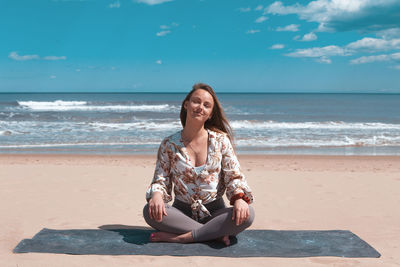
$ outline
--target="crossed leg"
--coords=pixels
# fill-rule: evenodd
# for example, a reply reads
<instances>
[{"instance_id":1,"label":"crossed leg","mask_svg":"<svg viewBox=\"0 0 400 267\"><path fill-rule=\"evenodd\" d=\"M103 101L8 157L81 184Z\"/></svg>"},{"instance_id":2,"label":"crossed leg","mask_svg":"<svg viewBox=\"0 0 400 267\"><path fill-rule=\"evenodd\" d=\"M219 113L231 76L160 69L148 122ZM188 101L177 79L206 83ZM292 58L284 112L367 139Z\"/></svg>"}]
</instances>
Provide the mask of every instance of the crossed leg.
<instances>
[{"instance_id":1,"label":"crossed leg","mask_svg":"<svg viewBox=\"0 0 400 267\"><path fill-rule=\"evenodd\" d=\"M215 239L219 239L227 245L229 245L229 235L236 235L250 226L254 219L254 209L249 205L250 217L240 225L236 225L232 218L233 207L218 210L212 214L212 216L205 224L199 223L186 215L178 209L167 204L165 204L166 211L168 215L163 217L161 223L149 218L148 205L146 204L143 210L144 218L149 225L160 231L152 234L149 240L156 242L176 242L180 243L201 242Z\"/></svg>"}]
</instances>

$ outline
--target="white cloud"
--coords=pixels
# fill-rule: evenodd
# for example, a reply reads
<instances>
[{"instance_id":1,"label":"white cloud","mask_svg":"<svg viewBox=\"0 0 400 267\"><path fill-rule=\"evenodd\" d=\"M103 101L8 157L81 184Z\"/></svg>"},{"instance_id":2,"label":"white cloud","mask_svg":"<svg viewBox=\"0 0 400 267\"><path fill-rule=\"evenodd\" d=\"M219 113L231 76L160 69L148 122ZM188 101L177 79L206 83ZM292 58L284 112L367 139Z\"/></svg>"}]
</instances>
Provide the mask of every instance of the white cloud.
<instances>
[{"instance_id":1,"label":"white cloud","mask_svg":"<svg viewBox=\"0 0 400 267\"><path fill-rule=\"evenodd\" d=\"M260 30L256 30L253 29L249 30L245 33L248 34L254 34L260 32Z\"/></svg>"},{"instance_id":2,"label":"white cloud","mask_svg":"<svg viewBox=\"0 0 400 267\"><path fill-rule=\"evenodd\" d=\"M383 30L377 32L376 34L381 37L385 39L400 38L400 28L393 28L389 29Z\"/></svg>"},{"instance_id":3,"label":"white cloud","mask_svg":"<svg viewBox=\"0 0 400 267\"><path fill-rule=\"evenodd\" d=\"M395 60L400 60L400 52L396 53L390 54L388 56L387 54L368 56L364 56L354 59L349 62L352 64L362 64L376 62L381 62Z\"/></svg>"},{"instance_id":4,"label":"white cloud","mask_svg":"<svg viewBox=\"0 0 400 267\"><path fill-rule=\"evenodd\" d=\"M55 75L52 75L48 78L53 79L57 78L56 77Z\"/></svg>"},{"instance_id":5,"label":"white cloud","mask_svg":"<svg viewBox=\"0 0 400 267\"><path fill-rule=\"evenodd\" d=\"M331 64L332 62L330 58L323 56L321 57L316 59L316 61L320 63Z\"/></svg>"},{"instance_id":6,"label":"white cloud","mask_svg":"<svg viewBox=\"0 0 400 267\"><path fill-rule=\"evenodd\" d=\"M179 25L178 23L174 22L173 22L169 25L160 25L160 29L164 30L157 33L155 34L158 36L164 36L171 33L171 30L168 30L174 28L174 27L178 27Z\"/></svg>"},{"instance_id":7,"label":"white cloud","mask_svg":"<svg viewBox=\"0 0 400 267\"><path fill-rule=\"evenodd\" d=\"M160 25L160 29L170 29L170 28L179 26L179 24L175 22L173 22L169 25Z\"/></svg>"},{"instance_id":8,"label":"white cloud","mask_svg":"<svg viewBox=\"0 0 400 267\"><path fill-rule=\"evenodd\" d=\"M392 68L399 70L400 70L400 65L397 65Z\"/></svg>"},{"instance_id":9,"label":"white cloud","mask_svg":"<svg viewBox=\"0 0 400 267\"><path fill-rule=\"evenodd\" d=\"M120 3L121 2L117 1L116 2L109 4L109 8L120 8Z\"/></svg>"},{"instance_id":10,"label":"white cloud","mask_svg":"<svg viewBox=\"0 0 400 267\"><path fill-rule=\"evenodd\" d=\"M251 8L249 7L245 8L240 8L238 9L239 11L244 13L245 12L250 12L251 10Z\"/></svg>"},{"instance_id":11,"label":"white cloud","mask_svg":"<svg viewBox=\"0 0 400 267\"><path fill-rule=\"evenodd\" d=\"M45 56L41 58L40 56L35 54L33 55L17 55L19 54L15 51L11 52L10 51L9 58L10 58L14 60L21 61L34 60L38 60L40 59L45 60L49 60L53 61L58 60L66 60L66 56Z\"/></svg>"},{"instance_id":12,"label":"white cloud","mask_svg":"<svg viewBox=\"0 0 400 267\"><path fill-rule=\"evenodd\" d=\"M39 55L17 55L19 54L15 51L12 52L11 51L8 57L14 60L20 61L24 61L31 60L39 59Z\"/></svg>"},{"instance_id":13,"label":"white cloud","mask_svg":"<svg viewBox=\"0 0 400 267\"><path fill-rule=\"evenodd\" d=\"M313 41L317 39L317 36L312 32L309 33L304 35L302 39L300 40L303 41Z\"/></svg>"},{"instance_id":14,"label":"white cloud","mask_svg":"<svg viewBox=\"0 0 400 267\"><path fill-rule=\"evenodd\" d=\"M400 60L400 52L395 53L391 54L392 59L396 60Z\"/></svg>"},{"instance_id":15,"label":"white cloud","mask_svg":"<svg viewBox=\"0 0 400 267\"><path fill-rule=\"evenodd\" d=\"M42 58L45 60L53 60L51 61L60 60L66 60L66 56L46 56Z\"/></svg>"},{"instance_id":16,"label":"white cloud","mask_svg":"<svg viewBox=\"0 0 400 267\"><path fill-rule=\"evenodd\" d=\"M160 64L161 65L162 64L162 60L158 60L157 59L156 64Z\"/></svg>"},{"instance_id":17,"label":"white cloud","mask_svg":"<svg viewBox=\"0 0 400 267\"><path fill-rule=\"evenodd\" d=\"M302 49L298 49L294 52L292 52L285 55L291 57L297 57L314 58L318 61L317 62L330 64L331 62L330 58L328 57L335 56L347 56L351 55L351 53L345 49L338 46L333 45L322 47L317 47Z\"/></svg>"},{"instance_id":18,"label":"white cloud","mask_svg":"<svg viewBox=\"0 0 400 267\"><path fill-rule=\"evenodd\" d=\"M289 25L288 25L284 27L279 27L275 30L278 31L288 31L295 32L300 30L298 29L300 25L295 24L291 24Z\"/></svg>"},{"instance_id":19,"label":"white cloud","mask_svg":"<svg viewBox=\"0 0 400 267\"><path fill-rule=\"evenodd\" d=\"M271 46L270 49L274 49L274 50L278 49L282 49L286 46L283 44L275 44Z\"/></svg>"},{"instance_id":20,"label":"white cloud","mask_svg":"<svg viewBox=\"0 0 400 267\"><path fill-rule=\"evenodd\" d=\"M75 69L76 72L80 72L82 70L80 69Z\"/></svg>"},{"instance_id":21,"label":"white cloud","mask_svg":"<svg viewBox=\"0 0 400 267\"><path fill-rule=\"evenodd\" d=\"M331 63L329 57L336 56L349 56L354 54L361 53L370 52L368 53L383 51L396 50L400 49L400 39L395 39L389 40L376 38L366 37L341 47L339 46L333 45L322 47L317 47L302 49L300 49L285 55L291 57L298 57L319 58L317 62ZM387 55L383 54L384 55L362 56L357 58L350 61L351 64L361 64L373 62L378 62L396 60L400 60L400 51L392 54ZM304 40L305 35L302 40Z\"/></svg>"},{"instance_id":22,"label":"white cloud","mask_svg":"<svg viewBox=\"0 0 400 267\"><path fill-rule=\"evenodd\" d=\"M134 2L142 3L150 5L154 5L161 4L165 2L169 2L174 0L137 0Z\"/></svg>"},{"instance_id":23,"label":"white cloud","mask_svg":"<svg viewBox=\"0 0 400 267\"><path fill-rule=\"evenodd\" d=\"M255 9L257 11L259 11L263 9L263 6L262 5L258 5Z\"/></svg>"},{"instance_id":24,"label":"white cloud","mask_svg":"<svg viewBox=\"0 0 400 267\"><path fill-rule=\"evenodd\" d=\"M366 37L362 39L351 43L347 45L347 48L359 51L373 52L382 51L386 51L396 49L400 49L400 39L395 39L389 40L374 38Z\"/></svg>"},{"instance_id":25,"label":"white cloud","mask_svg":"<svg viewBox=\"0 0 400 267\"><path fill-rule=\"evenodd\" d=\"M262 16L258 18L257 18L255 22L257 23L261 23L267 20L268 18L269 17Z\"/></svg>"},{"instance_id":26,"label":"white cloud","mask_svg":"<svg viewBox=\"0 0 400 267\"><path fill-rule=\"evenodd\" d=\"M291 14L297 14L299 18L306 21L319 23L319 31L346 31L357 30L363 32L373 32L395 28L400 28L399 11L400 13L400 1L396 0L316 0L310 2L306 5L297 4L285 6L281 1L277 1L266 7L264 13L284 15Z\"/></svg>"},{"instance_id":27,"label":"white cloud","mask_svg":"<svg viewBox=\"0 0 400 267\"><path fill-rule=\"evenodd\" d=\"M169 30L164 30L166 31L162 31L155 34L158 36L164 36L172 32Z\"/></svg>"}]
</instances>

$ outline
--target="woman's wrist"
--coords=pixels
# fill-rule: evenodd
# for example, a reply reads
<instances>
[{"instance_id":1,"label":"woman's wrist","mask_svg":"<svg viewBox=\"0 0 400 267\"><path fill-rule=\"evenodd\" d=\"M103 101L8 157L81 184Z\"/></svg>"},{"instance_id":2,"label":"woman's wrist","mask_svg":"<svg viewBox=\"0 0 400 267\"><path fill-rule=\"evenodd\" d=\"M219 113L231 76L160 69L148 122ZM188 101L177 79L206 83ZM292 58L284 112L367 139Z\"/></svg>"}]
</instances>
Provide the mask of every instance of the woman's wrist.
<instances>
[{"instance_id":1,"label":"woman's wrist","mask_svg":"<svg viewBox=\"0 0 400 267\"><path fill-rule=\"evenodd\" d=\"M160 198L158 199L163 199L163 193L159 191L155 191L157 192L153 192L152 195L151 199L155 199Z\"/></svg>"},{"instance_id":2,"label":"woman's wrist","mask_svg":"<svg viewBox=\"0 0 400 267\"><path fill-rule=\"evenodd\" d=\"M247 197L246 197L244 193L238 193L231 197L230 201L230 205L234 205L235 201L239 199L240 199L244 200L248 205L250 203L250 199Z\"/></svg>"}]
</instances>

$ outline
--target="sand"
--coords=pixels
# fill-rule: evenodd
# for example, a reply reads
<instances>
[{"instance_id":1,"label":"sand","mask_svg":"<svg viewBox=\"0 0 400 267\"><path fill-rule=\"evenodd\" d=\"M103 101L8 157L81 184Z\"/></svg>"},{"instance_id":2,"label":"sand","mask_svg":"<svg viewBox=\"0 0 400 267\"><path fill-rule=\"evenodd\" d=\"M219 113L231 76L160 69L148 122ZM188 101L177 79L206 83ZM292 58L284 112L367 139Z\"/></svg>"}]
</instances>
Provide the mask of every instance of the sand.
<instances>
[{"instance_id":1,"label":"sand","mask_svg":"<svg viewBox=\"0 0 400 267\"><path fill-rule=\"evenodd\" d=\"M140 213L145 202L144 193L151 180L156 156L96 156L74 155L0 155L0 217L0 266L159 266L163 265L220 266L321 266L400 266L400 157L372 156L294 156L238 155L241 165L255 196L256 219L250 229L299 230L350 230L367 242L382 254L381 258L349 258L327 257L289 258L234 258L200 257L72 255L33 253L15 254L11 251L23 238L31 238L43 228L62 229L96 229L104 225L147 226Z\"/></svg>"}]
</instances>

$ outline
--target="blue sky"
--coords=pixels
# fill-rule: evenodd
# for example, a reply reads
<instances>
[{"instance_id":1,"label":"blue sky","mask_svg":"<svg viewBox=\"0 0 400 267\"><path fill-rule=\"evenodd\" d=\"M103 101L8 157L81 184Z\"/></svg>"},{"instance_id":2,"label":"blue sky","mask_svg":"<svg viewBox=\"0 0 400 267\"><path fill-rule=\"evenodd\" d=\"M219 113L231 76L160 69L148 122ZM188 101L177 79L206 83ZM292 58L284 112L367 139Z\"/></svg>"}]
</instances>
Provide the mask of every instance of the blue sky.
<instances>
[{"instance_id":1,"label":"blue sky","mask_svg":"<svg viewBox=\"0 0 400 267\"><path fill-rule=\"evenodd\" d=\"M220 92L351 92L400 93L400 0L317 0L313 1L201 0L1 0L0 5L0 92L183 92L188 91L193 83L201 81L208 83Z\"/></svg>"}]
</instances>

